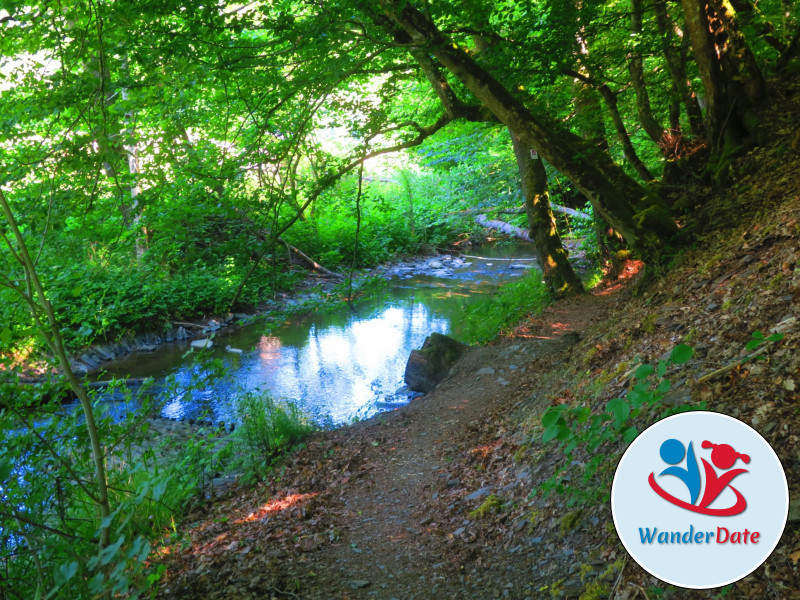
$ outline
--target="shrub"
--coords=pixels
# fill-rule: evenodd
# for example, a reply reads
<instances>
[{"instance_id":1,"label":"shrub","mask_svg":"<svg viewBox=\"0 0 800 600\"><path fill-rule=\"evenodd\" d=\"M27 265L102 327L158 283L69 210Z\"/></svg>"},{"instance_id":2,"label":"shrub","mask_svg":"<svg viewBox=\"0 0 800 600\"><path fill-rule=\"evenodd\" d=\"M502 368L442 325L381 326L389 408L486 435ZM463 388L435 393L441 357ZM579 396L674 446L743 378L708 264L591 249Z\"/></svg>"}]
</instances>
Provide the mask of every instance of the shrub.
<instances>
[{"instance_id":1,"label":"shrub","mask_svg":"<svg viewBox=\"0 0 800 600\"><path fill-rule=\"evenodd\" d=\"M307 417L295 404L290 402L278 403L266 392L246 392L238 397L236 401L237 416L240 423L234 434L234 443L241 462L239 466L244 469L246 479L259 478L274 462L281 454L299 443L315 429Z\"/></svg>"},{"instance_id":2,"label":"shrub","mask_svg":"<svg viewBox=\"0 0 800 600\"><path fill-rule=\"evenodd\" d=\"M482 300L467 309L460 337L471 343L488 341L502 331L512 328L528 315L540 313L551 301L551 297L543 281L541 272L532 269L528 274L503 286L497 295Z\"/></svg>"}]
</instances>

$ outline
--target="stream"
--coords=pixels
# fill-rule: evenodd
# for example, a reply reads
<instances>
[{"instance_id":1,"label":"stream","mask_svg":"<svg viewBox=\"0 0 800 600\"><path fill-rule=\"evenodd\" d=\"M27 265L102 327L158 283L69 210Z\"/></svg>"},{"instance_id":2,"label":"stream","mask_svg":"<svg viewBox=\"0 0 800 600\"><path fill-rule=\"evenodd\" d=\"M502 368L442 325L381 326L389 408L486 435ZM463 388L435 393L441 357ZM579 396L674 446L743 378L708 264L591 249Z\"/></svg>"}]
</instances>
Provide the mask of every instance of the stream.
<instances>
[{"instance_id":1,"label":"stream","mask_svg":"<svg viewBox=\"0 0 800 600\"><path fill-rule=\"evenodd\" d=\"M276 400L292 401L318 424L331 426L351 422L406 404L415 395L404 388L404 370L411 350L419 348L430 333L439 332L459 338L464 310L479 299L496 292L504 282L523 274L535 265L531 246L517 244L506 246L485 246L469 251L480 258L439 256L398 263L374 271L387 279L388 286L380 298L339 312L305 314L283 323L258 322L219 330L213 339L214 347L203 352L216 360L216 367L224 366L227 374L220 378L207 378L208 367L196 361L198 351L189 352L189 341L166 343L149 353L135 352L106 365L100 377L154 377L163 417L175 419L206 419L216 423L236 422L235 398L241 394L269 392ZM241 350L241 354L228 351L225 346Z\"/></svg>"}]
</instances>

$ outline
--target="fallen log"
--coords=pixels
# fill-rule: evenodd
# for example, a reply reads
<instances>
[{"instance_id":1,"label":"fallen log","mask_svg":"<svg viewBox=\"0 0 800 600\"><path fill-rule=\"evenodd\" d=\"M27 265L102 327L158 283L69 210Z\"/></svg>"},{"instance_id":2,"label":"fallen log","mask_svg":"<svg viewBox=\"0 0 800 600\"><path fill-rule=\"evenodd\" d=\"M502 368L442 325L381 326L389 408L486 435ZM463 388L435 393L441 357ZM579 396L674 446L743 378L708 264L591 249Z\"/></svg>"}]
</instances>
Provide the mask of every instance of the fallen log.
<instances>
[{"instance_id":1,"label":"fallen log","mask_svg":"<svg viewBox=\"0 0 800 600\"><path fill-rule=\"evenodd\" d=\"M496 262L537 262L537 259L533 258L501 258L483 257L465 254L460 254L459 256L464 258L468 258L476 260L480 260Z\"/></svg>"},{"instance_id":2,"label":"fallen log","mask_svg":"<svg viewBox=\"0 0 800 600\"><path fill-rule=\"evenodd\" d=\"M343 279L343 276L329 270L320 264L297 248L291 245L282 238L278 240L285 244L290 253L291 256L296 256L303 262L312 269L327 276L339 279Z\"/></svg>"},{"instance_id":3,"label":"fallen log","mask_svg":"<svg viewBox=\"0 0 800 600\"><path fill-rule=\"evenodd\" d=\"M484 227L497 230L501 232L529 242L533 242L527 230L517 227L503 221L489 219L486 214L480 214L475 217L475 221L480 225Z\"/></svg>"},{"instance_id":4,"label":"fallen log","mask_svg":"<svg viewBox=\"0 0 800 600\"><path fill-rule=\"evenodd\" d=\"M555 204L551 204L552 211L557 212L583 220L590 220L593 218L590 215L584 212L567 207L560 206ZM521 205L520 207L508 209L501 209L497 211L500 214L525 214L525 209ZM469 209L460 211L445 213L449 215L468 215L477 213L480 209Z\"/></svg>"},{"instance_id":5,"label":"fallen log","mask_svg":"<svg viewBox=\"0 0 800 600\"><path fill-rule=\"evenodd\" d=\"M551 204L551 210L554 212L558 212L577 218L584 220L591 220L592 217L586 213L567 207L560 206L555 204ZM497 212L501 214L525 214L524 206L512 209L503 209Z\"/></svg>"}]
</instances>

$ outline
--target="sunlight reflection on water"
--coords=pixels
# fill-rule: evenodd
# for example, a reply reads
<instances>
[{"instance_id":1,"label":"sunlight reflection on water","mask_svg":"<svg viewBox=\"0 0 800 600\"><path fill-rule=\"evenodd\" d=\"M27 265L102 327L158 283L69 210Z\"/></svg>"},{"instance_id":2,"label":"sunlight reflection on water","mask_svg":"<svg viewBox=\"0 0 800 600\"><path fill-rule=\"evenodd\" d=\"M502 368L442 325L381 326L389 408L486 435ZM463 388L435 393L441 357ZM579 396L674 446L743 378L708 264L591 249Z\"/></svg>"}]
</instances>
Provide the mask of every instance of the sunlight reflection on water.
<instances>
[{"instance_id":1,"label":"sunlight reflection on water","mask_svg":"<svg viewBox=\"0 0 800 600\"><path fill-rule=\"evenodd\" d=\"M421 346L427 336L433 332L457 334L459 321L467 305L479 297L495 291L499 282L522 273L502 266L489 268L485 262L446 280L431 277L397 278L379 306L360 307L354 312L309 315L288 323L272 324L270 333L265 335L263 323L219 331L209 355L228 367L228 377L205 380L204 368L192 363L192 355L186 356L186 344L166 344L151 354L130 356L114 364L107 374L162 378L172 375L176 385L163 399L162 416L175 419L202 418L229 423L236 420L234 398L243 392L268 391L275 399L293 401L319 423L341 424L399 406L411 399L407 393L396 393L403 385L404 370L410 351ZM241 355L226 352L225 346L242 349ZM189 389L198 377L204 382L199 389ZM531 256L528 249L518 250L518 257Z\"/></svg>"}]
</instances>

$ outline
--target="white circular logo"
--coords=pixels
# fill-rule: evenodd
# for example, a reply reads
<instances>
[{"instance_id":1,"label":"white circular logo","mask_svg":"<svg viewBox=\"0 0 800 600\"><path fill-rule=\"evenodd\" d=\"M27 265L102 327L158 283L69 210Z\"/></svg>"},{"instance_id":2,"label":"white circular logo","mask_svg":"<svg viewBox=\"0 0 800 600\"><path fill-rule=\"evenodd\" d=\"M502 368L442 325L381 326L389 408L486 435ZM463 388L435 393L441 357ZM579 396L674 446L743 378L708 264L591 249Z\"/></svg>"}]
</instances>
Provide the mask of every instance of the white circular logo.
<instances>
[{"instance_id":1,"label":"white circular logo","mask_svg":"<svg viewBox=\"0 0 800 600\"><path fill-rule=\"evenodd\" d=\"M662 419L640 434L626 450L617 468L611 492L612 513L616 529L626 550L642 568L667 583L685 588L704 589L727 585L749 574L764 562L778 544L787 520L789 503L787 480L778 457L763 437L749 426L732 417L712 412L688 412Z\"/></svg>"}]
</instances>

